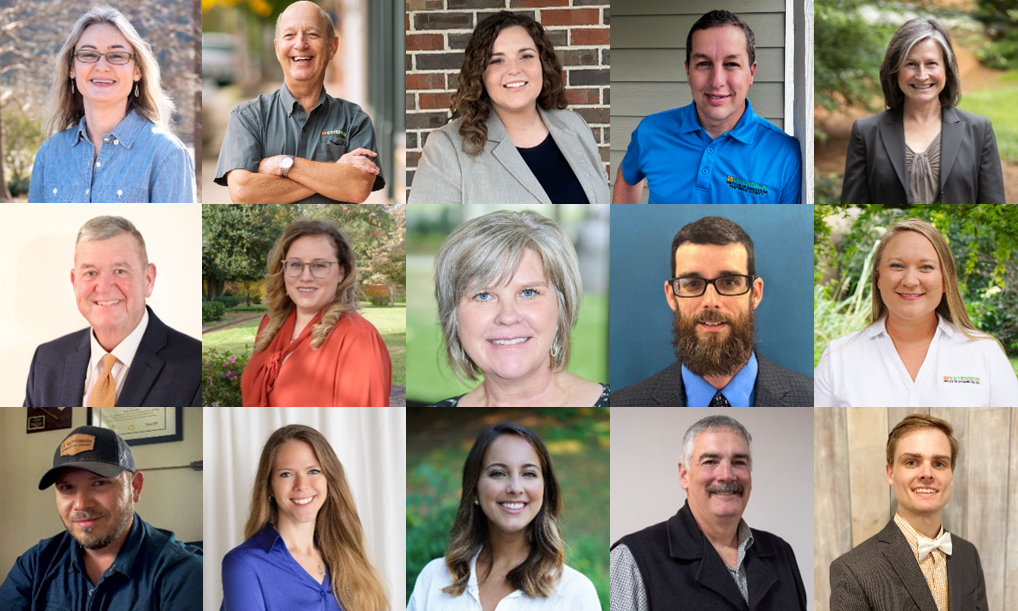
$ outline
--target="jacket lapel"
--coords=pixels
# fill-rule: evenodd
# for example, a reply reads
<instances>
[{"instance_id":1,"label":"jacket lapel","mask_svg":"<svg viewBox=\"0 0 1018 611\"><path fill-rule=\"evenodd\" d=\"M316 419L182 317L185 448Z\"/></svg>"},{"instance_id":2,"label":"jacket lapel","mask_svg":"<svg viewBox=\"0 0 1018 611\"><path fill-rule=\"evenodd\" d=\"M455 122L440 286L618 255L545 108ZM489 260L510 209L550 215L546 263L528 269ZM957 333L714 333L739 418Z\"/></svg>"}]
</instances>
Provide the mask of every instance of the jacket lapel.
<instances>
[{"instance_id":1,"label":"jacket lapel","mask_svg":"<svg viewBox=\"0 0 1018 611\"><path fill-rule=\"evenodd\" d=\"M74 351L65 356L62 384L59 393L60 400L59 405L66 406L83 406L84 386L91 354L91 347L89 335L91 329L86 329L81 332L81 336Z\"/></svg>"},{"instance_id":2,"label":"jacket lapel","mask_svg":"<svg viewBox=\"0 0 1018 611\"><path fill-rule=\"evenodd\" d=\"M700 560L696 572L696 579L700 586L716 593L737 609L746 610L748 607L731 575L716 551L697 525L687 502L679 512L669 520L668 527L670 556L682 560Z\"/></svg>"},{"instance_id":3,"label":"jacket lapel","mask_svg":"<svg viewBox=\"0 0 1018 611\"><path fill-rule=\"evenodd\" d=\"M907 197L909 193L905 154L904 131L902 117L902 108L886 112L885 119L879 124L880 136L886 152L902 185Z\"/></svg>"},{"instance_id":4,"label":"jacket lapel","mask_svg":"<svg viewBox=\"0 0 1018 611\"><path fill-rule=\"evenodd\" d=\"M142 406L145 399L166 362L156 354L164 348L167 342L167 327L155 315L153 311L148 308L149 322L140 344L133 360L116 406Z\"/></svg>"},{"instance_id":5,"label":"jacket lapel","mask_svg":"<svg viewBox=\"0 0 1018 611\"><path fill-rule=\"evenodd\" d=\"M945 190L946 181L957 158L958 151L961 145L964 132L964 124L954 108L943 108L942 114L941 161L939 175L939 182L941 193ZM940 203L958 203L956 202L945 202Z\"/></svg>"},{"instance_id":6,"label":"jacket lapel","mask_svg":"<svg viewBox=\"0 0 1018 611\"><path fill-rule=\"evenodd\" d=\"M582 148L577 141L577 135L571 132L564 122L560 121L558 115L537 107L553 139L569 165L582 187L589 203L593 204L598 203L593 186L599 184L595 178L590 175L590 164L586 160L583 154Z\"/></svg>"},{"instance_id":7,"label":"jacket lapel","mask_svg":"<svg viewBox=\"0 0 1018 611\"><path fill-rule=\"evenodd\" d=\"M657 406L665 406L686 407L685 401L684 384L682 379L681 364L676 361L666 370L667 374L664 385L660 385L653 389L653 398Z\"/></svg>"},{"instance_id":8,"label":"jacket lapel","mask_svg":"<svg viewBox=\"0 0 1018 611\"><path fill-rule=\"evenodd\" d=\"M892 519L878 536L880 541L886 544L883 550L884 555L920 611L938 611L934 598L924 577L913 552L904 536Z\"/></svg>"},{"instance_id":9,"label":"jacket lapel","mask_svg":"<svg viewBox=\"0 0 1018 611\"><path fill-rule=\"evenodd\" d=\"M751 610L758 609L770 590L777 583L778 577L769 569L770 562L765 562L760 559L776 556L776 551L762 543L755 537L753 544L747 551L744 563L748 581L748 590Z\"/></svg>"},{"instance_id":10,"label":"jacket lapel","mask_svg":"<svg viewBox=\"0 0 1018 611\"><path fill-rule=\"evenodd\" d=\"M519 153L516 147L508 136L504 126L496 113L492 111L486 123L488 130L488 140L495 143L492 153L495 157L514 178L543 204L551 204L550 199Z\"/></svg>"},{"instance_id":11,"label":"jacket lapel","mask_svg":"<svg viewBox=\"0 0 1018 611\"><path fill-rule=\"evenodd\" d=\"M758 371L754 389L756 407L776 407L785 405L783 400L784 396L780 382L776 383L772 385L772 381L776 376L772 375L772 362L764 358L757 352Z\"/></svg>"}]
</instances>

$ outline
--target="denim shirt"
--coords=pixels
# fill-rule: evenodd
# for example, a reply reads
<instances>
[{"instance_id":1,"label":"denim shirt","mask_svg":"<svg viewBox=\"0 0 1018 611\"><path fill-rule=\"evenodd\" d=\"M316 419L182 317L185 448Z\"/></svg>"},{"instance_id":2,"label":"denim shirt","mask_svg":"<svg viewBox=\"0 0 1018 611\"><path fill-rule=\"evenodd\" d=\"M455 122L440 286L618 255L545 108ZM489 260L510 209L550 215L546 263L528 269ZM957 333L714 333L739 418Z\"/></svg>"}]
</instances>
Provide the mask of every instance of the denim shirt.
<instances>
[{"instance_id":1,"label":"denim shirt","mask_svg":"<svg viewBox=\"0 0 1018 611\"><path fill-rule=\"evenodd\" d=\"M80 545L66 532L41 542L20 556L0 587L0 610L9 611L190 611L202 608L202 551L177 541L171 532L152 527L135 514L131 529L113 563L95 585L88 577Z\"/></svg>"},{"instance_id":2,"label":"denim shirt","mask_svg":"<svg viewBox=\"0 0 1018 611\"><path fill-rule=\"evenodd\" d=\"M86 117L82 117L78 125L56 134L43 143L35 158L29 193L29 202L63 202L192 203L196 201L196 192L194 164L187 149L177 137L152 123L133 110L111 132L104 134L98 157L86 130Z\"/></svg>"}]
</instances>

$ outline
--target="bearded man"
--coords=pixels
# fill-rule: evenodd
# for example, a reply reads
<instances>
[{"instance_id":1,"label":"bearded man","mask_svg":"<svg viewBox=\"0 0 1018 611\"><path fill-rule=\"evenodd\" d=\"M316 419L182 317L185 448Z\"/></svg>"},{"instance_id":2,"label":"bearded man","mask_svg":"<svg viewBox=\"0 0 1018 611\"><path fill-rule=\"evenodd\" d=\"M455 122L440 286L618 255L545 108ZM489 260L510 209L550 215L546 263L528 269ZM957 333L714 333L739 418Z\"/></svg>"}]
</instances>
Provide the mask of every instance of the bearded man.
<instances>
[{"instance_id":1,"label":"bearded man","mask_svg":"<svg viewBox=\"0 0 1018 611\"><path fill-rule=\"evenodd\" d=\"M41 542L19 557L0 588L0 609L22 611L38 609L140 610L191 611L202 607L202 551L177 541L173 533L150 526L135 513L134 506L140 499L144 477L135 467L132 451L123 439L111 429L83 426L72 431L55 450L52 468L41 478L38 489L43 490L55 483L56 507L67 532Z\"/></svg>"},{"instance_id":2,"label":"bearded man","mask_svg":"<svg viewBox=\"0 0 1018 611\"><path fill-rule=\"evenodd\" d=\"M684 226L673 238L671 253L672 278L664 282L665 299L674 313L673 342L678 360L650 378L612 393L612 406L744 407L753 406L813 406L813 384L810 378L781 366L757 354L754 348L755 330L755 310L763 299L764 280L755 273L755 258L752 240L739 225L724 217L708 216Z\"/></svg>"}]
</instances>

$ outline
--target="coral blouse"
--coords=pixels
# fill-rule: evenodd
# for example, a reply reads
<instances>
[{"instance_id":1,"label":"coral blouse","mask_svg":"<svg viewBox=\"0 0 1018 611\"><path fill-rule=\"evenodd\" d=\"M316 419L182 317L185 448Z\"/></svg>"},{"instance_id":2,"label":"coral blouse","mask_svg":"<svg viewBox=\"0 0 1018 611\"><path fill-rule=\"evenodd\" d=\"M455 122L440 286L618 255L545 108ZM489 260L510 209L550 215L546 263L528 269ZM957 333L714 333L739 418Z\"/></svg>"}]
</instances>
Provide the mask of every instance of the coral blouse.
<instances>
[{"instance_id":1,"label":"coral blouse","mask_svg":"<svg viewBox=\"0 0 1018 611\"><path fill-rule=\"evenodd\" d=\"M343 314L317 351L310 348L312 327L320 321L324 308L305 327L297 338L290 342L295 327L296 311L291 313L266 349L253 354L242 375L241 386L244 407L336 406L375 407L388 406L391 387L391 363L388 351L377 329L362 316L352 311ZM267 314L260 323L258 334L262 332L270 319Z\"/></svg>"}]
</instances>

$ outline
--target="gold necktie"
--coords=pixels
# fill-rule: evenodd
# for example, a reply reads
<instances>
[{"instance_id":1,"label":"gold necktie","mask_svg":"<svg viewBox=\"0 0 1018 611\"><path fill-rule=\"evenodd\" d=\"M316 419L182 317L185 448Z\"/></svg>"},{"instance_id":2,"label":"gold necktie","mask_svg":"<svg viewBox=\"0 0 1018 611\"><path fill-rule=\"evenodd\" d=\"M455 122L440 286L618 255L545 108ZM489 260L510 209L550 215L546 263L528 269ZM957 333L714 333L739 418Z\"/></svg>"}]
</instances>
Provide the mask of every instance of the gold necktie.
<instances>
[{"instance_id":1,"label":"gold necktie","mask_svg":"<svg viewBox=\"0 0 1018 611\"><path fill-rule=\"evenodd\" d=\"M103 372L96 384L93 387L88 407L111 407L115 406L116 400L116 384L112 375L112 371L113 365L117 362L117 358L111 354L107 354L102 357Z\"/></svg>"}]
</instances>

